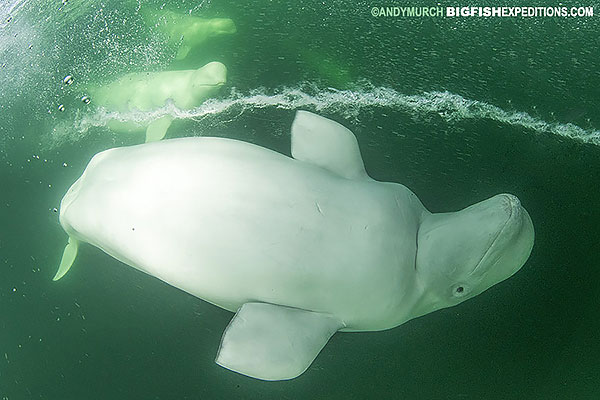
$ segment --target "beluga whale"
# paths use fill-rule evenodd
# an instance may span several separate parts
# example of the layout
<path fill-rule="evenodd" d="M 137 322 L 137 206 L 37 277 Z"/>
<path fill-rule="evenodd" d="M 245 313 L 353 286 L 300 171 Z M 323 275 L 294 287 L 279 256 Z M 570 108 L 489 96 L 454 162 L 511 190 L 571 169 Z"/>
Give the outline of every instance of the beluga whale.
<path fill-rule="evenodd" d="M 168 10 L 159 10 L 147 9 L 140 12 L 146 24 L 153 27 L 166 36 L 169 44 L 177 45 L 177 53 L 174 59 L 181 60 L 187 58 L 191 50 L 200 47 L 209 41 L 221 36 L 231 35 L 238 32 L 234 21 L 229 18 L 204 18 L 174 11 Z"/>
<path fill-rule="evenodd" d="M 145 117 L 139 120 L 132 119 L 109 118 L 107 125 L 112 131 L 128 133 L 146 132 L 146 142 L 157 141 L 164 137 L 174 118 L 171 114 L 153 117 L 153 114 L 171 103 L 180 110 L 189 110 L 200 105 L 209 98 L 217 94 L 218 90 L 227 82 L 227 68 L 221 62 L 211 62 L 196 70 L 163 71 L 157 72 L 139 72 L 126 74 L 112 83 L 89 90 L 94 103 L 109 112 L 124 115 L 139 113 Z"/>
<path fill-rule="evenodd" d="M 513 194 L 499 194 L 456 212 L 430 213 L 412 191 L 401 184 L 375 181 L 367 175 L 355 135 L 339 123 L 306 111 L 298 111 L 291 127 L 291 157 L 244 141 L 212 137 L 182 138 L 106 150 L 95 155 L 61 201 L 59 219 L 69 238 L 55 280 L 62 278 L 73 264 L 80 243 L 89 243 L 122 262 L 212 304 L 235 313 L 223 335 L 215 362 L 231 371 L 263 380 L 287 380 L 303 374 L 335 332 L 365 332 L 392 329 L 414 318 L 461 303 L 515 274 L 528 259 L 534 242 L 534 230 L 530 216 Z"/>

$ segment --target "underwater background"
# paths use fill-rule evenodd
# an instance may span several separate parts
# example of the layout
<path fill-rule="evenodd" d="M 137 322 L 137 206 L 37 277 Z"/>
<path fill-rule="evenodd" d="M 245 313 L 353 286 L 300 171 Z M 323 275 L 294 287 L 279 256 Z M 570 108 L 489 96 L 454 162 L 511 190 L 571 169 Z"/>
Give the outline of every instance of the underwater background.
<path fill-rule="evenodd" d="M 599 18 L 431 18 L 373 17 L 371 7 L 433 5 L 425 0 L 401 4 L 390 1 L 151 1 L 1 0 L 0 5 L 0 399 L 532 399 L 599 399 L 600 395 L 600 34 Z M 67 277 L 52 283 L 67 237 L 57 220 L 60 200 L 94 154 L 110 147 L 142 143 L 144 134 L 119 135 L 104 127 L 109 116 L 92 101 L 80 101 L 89 86 L 109 83 L 125 73 L 197 68 L 211 61 L 220 61 L 228 67 L 228 82 L 217 97 L 191 110 L 163 109 L 178 118 L 166 137 L 210 135 L 237 138 L 289 154 L 289 130 L 296 109 L 311 110 L 341 123 L 356 133 L 368 173 L 377 180 L 399 182 L 412 189 L 431 212 L 455 211 L 503 191 L 517 195 L 533 220 L 537 238 L 530 258 L 517 275 L 463 304 L 421 317 L 386 332 L 335 334 L 305 374 L 288 382 L 262 382 L 229 371 L 213 363 L 222 333 L 233 315 L 130 268 L 90 246 L 84 246 Z M 232 18 L 238 32 L 213 39 L 176 61 L 177 47 L 143 17 L 144 10 L 164 9 L 206 18 Z M 492 5 L 523 6 L 559 5 L 539 0 L 516 0 Z M 600 15 L 600 2 L 563 4 L 592 7 Z M 440 7 L 472 5 L 445 1 Z"/>

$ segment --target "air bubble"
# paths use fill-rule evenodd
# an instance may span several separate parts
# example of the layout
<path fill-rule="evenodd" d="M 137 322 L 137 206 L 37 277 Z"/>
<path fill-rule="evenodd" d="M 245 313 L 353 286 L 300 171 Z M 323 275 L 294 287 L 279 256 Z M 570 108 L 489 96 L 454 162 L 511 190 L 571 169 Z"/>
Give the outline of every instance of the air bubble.
<path fill-rule="evenodd" d="M 88 104 L 92 101 L 91 100 L 89 97 L 84 95 L 85 96 L 81 97 L 81 101 L 86 104 Z"/>
<path fill-rule="evenodd" d="M 65 108 L 63 104 L 61 104 L 58 106 L 58 110 L 62 112 L 65 111 Z"/>
<path fill-rule="evenodd" d="M 73 77 L 70 75 L 68 75 L 63 79 L 63 83 L 67 85 L 71 85 L 73 82 Z"/>

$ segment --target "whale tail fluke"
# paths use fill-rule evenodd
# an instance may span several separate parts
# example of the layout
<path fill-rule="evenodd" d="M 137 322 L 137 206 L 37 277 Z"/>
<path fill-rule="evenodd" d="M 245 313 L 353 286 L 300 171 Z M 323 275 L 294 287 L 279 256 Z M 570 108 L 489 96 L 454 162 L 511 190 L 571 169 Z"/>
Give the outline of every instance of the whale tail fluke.
<path fill-rule="evenodd" d="M 56 281 L 60 279 L 68 272 L 72 265 L 77 255 L 78 251 L 79 243 L 77 240 L 70 237 L 68 243 L 65 247 L 59 268 L 52 281 Z"/>

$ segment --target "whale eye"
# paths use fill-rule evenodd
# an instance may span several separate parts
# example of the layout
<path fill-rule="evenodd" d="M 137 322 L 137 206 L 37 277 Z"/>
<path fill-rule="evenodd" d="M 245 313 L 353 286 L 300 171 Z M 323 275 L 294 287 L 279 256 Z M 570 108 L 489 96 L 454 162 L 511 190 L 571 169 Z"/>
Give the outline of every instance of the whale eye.
<path fill-rule="evenodd" d="M 452 289 L 452 293 L 454 297 L 462 297 L 468 294 L 469 290 L 470 289 L 466 286 L 462 284 L 459 284 Z"/>

